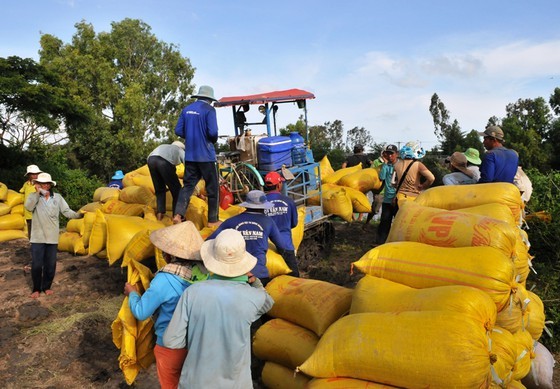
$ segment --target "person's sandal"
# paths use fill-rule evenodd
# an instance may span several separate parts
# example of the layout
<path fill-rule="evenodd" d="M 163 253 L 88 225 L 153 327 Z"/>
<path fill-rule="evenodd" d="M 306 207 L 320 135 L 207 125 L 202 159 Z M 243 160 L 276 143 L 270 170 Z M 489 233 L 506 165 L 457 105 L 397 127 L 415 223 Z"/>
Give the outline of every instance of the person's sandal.
<path fill-rule="evenodd" d="M 40 294 L 40 293 L 36 291 L 34 292 L 30 295 L 30 298 L 35 299 L 39 298 Z"/>
<path fill-rule="evenodd" d="M 45 291 L 45 294 L 48 296 L 55 294 L 54 293 L 52 290 L 48 289 Z"/>

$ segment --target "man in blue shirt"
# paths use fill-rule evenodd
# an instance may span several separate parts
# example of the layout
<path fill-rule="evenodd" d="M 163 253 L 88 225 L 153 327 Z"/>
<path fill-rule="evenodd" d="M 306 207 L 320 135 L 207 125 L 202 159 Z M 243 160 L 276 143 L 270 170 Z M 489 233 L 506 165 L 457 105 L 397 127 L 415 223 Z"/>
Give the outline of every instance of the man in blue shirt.
<path fill-rule="evenodd" d="M 481 177 L 478 183 L 503 182 L 513 183 L 515 175 L 517 171 L 519 158 L 517 153 L 513 150 L 503 147 L 504 139 L 504 134 L 502 129 L 498 126 L 488 126 L 485 131 L 478 134 L 484 137 L 483 144 L 487 152 L 483 158 L 480 170 Z"/>
<path fill-rule="evenodd" d="M 257 258 L 257 262 L 255 266 L 251 271 L 254 276 L 260 279 L 264 286 L 270 281 L 269 271 L 266 266 L 266 253 L 268 249 L 268 239 L 270 239 L 275 245 L 279 254 L 283 256 L 287 246 L 278 228 L 272 219 L 264 214 L 264 210 L 272 207 L 272 203 L 267 200 L 264 192 L 257 190 L 253 190 L 248 193 L 245 202 L 238 204 L 247 209 L 242 213 L 232 217 L 224 221 L 215 232 L 210 235 L 207 240 L 215 239 L 224 229 L 233 229 L 240 231 L 246 243 L 247 251 L 252 255 Z"/>
<path fill-rule="evenodd" d="M 177 224 L 183 221 L 193 192 L 200 179 L 204 178 L 208 202 L 208 225 L 211 227 L 219 224 L 218 215 L 219 198 L 218 193 L 218 172 L 216 164 L 216 155 L 214 145 L 218 138 L 218 128 L 215 108 L 211 104 L 215 101 L 213 88 L 204 85 L 199 88 L 199 93 L 190 97 L 198 99 L 183 109 L 179 117 L 175 130 L 176 135 L 185 139 L 185 168 L 183 184 L 174 212 L 173 222 Z"/>
<path fill-rule="evenodd" d="M 286 244 L 286 250 L 283 257 L 287 265 L 292 271 L 291 275 L 295 277 L 299 277 L 299 272 L 296 259 L 295 248 L 293 244 L 291 229 L 297 226 L 298 222 L 297 208 L 293 199 L 281 193 L 282 187 L 282 182 L 286 180 L 278 173 L 273 171 L 266 174 L 264 180 L 267 192 L 266 199 L 273 204 L 272 207 L 264 211 L 265 215 L 270 216 L 277 226 Z"/>

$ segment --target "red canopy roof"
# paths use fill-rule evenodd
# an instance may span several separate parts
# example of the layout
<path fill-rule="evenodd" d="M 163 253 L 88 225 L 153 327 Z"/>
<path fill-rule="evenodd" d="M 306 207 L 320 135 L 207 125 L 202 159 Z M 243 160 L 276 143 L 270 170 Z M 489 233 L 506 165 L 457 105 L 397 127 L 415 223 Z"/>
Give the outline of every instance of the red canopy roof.
<path fill-rule="evenodd" d="M 288 90 L 276 91 L 252 95 L 244 96 L 223 97 L 216 102 L 214 105 L 218 107 L 247 104 L 262 104 L 268 102 L 286 102 L 305 99 L 314 99 L 315 97 L 313 94 L 307 91 L 299 89 L 290 89 Z"/>

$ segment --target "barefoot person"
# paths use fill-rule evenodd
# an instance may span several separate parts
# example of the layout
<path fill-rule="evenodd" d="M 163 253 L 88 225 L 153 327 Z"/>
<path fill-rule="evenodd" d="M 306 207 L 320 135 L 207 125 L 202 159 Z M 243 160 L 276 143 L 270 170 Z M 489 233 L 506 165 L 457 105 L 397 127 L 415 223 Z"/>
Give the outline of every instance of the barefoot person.
<path fill-rule="evenodd" d="M 134 317 L 138 320 L 145 320 L 156 314 L 155 324 L 156 344 L 154 348 L 158 378 L 162 389 L 175 389 L 178 385 L 182 367 L 187 354 L 187 348 L 170 349 L 163 345 L 163 335 L 167 327 L 182 293 L 194 282 L 204 280 L 209 276 L 200 259 L 200 250 L 203 240 L 200 234 L 192 222 L 188 221 L 183 223 L 157 230 L 151 233 L 150 238 L 154 246 L 162 250 L 168 263 L 157 272 L 149 287 L 141 297 L 137 291 L 136 287 L 127 282 L 124 288 L 124 294 L 129 297 L 129 307 Z"/>
<path fill-rule="evenodd" d="M 56 265 L 59 234 L 59 215 L 61 214 L 70 219 L 83 218 L 83 214 L 71 210 L 64 198 L 59 193 L 54 193 L 53 189 L 56 184 L 48 173 L 41 173 L 33 180 L 36 191 L 30 194 L 25 202 L 25 208 L 32 213 L 32 232 L 30 237 L 32 257 L 32 267 L 31 271 L 33 287 L 31 298 L 38 298 L 41 291 L 48 295 L 54 294 L 51 288 L 56 271 Z"/>

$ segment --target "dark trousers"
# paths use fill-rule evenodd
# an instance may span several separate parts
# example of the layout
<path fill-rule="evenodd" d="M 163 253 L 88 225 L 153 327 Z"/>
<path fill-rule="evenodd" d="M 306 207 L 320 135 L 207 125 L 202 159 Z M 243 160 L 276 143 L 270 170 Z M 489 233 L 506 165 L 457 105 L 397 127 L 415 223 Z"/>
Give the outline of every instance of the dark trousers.
<path fill-rule="evenodd" d="M 57 249 L 57 244 L 35 243 L 31 243 L 32 261 L 32 268 L 31 272 L 33 285 L 33 292 L 43 292 L 51 288 L 56 271 Z"/>
<path fill-rule="evenodd" d="M 166 193 L 168 187 L 173 199 L 172 209 L 175 210 L 181 188 L 180 182 L 176 172 L 176 167 L 170 162 L 159 156 L 152 156 L 148 158 L 147 163 L 155 190 L 157 209 L 157 213 L 162 213 L 163 215 L 166 211 Z"/>
<path fill-rule="evenodd" d="M 382 204 L 380 221 L 377 232 L 377 244 L 384 244 L 389 234 L 389 233 L 393 219 L 396 214 L 398 209 L 397 206 L 390 203 L 383 202 Z"/>
<path fill-rule="evenodd" d="M 292 271 L 293 272 L 288 275 L 295 277 L 299 277 L 300 276 L 299 272 L 296 258 L 295 251 L 287 250 L 285 250 L 282 256 L 287 265 Z"/>
<path fill-rule="evenodd" d="M 219 204 L 218 187 L 218 174 L 216 162 L 185 162 L 185 169 L 183 181 L 184 185 L 179 194 L 179 198 L 176 206 L 174 210 L 175 215 L 185 216 L 191 197 L 197 184 L 201 178 L 204 179 L 208 203 L 208 222 L 213 223 L 218 221 L 218 208 Z"/>

